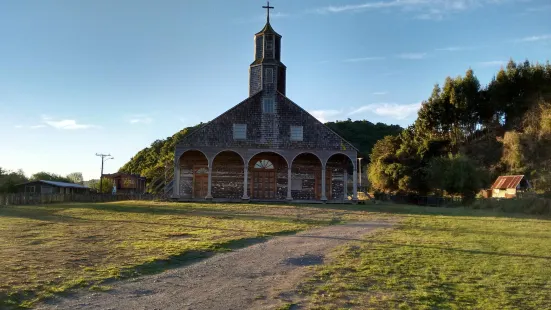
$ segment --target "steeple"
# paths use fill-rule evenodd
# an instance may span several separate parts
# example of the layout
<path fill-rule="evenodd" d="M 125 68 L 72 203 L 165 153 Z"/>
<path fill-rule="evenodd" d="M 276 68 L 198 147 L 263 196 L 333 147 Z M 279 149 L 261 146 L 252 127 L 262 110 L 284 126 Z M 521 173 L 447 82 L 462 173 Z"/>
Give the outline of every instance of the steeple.
<path fill-rule="evenodd" d="M 284 94 L 286 89 L 285 85 L 286 71 L 285 65 L 280 61 L 281 53 L 281 36 L 272 27 L 270 23 L 270 10 L 273 9 L 268 2 L 267 6 L 263 6 L 267 11 L 267 21 L 265 26 L 260 32 L 256 33 L 254 38 L 255 42 L 255 60 L 250 66 L 250 79 L 249 95 L 252 95 L 263 89 L 266 94 L 274 94 L 278 91 Z"/>

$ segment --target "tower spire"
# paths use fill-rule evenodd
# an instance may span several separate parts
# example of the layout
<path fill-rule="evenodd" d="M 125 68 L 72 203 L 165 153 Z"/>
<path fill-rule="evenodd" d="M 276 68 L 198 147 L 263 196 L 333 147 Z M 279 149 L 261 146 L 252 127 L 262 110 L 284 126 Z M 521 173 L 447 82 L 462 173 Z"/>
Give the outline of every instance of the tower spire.
<path fill-rule="evenodd" d="M 269 1 L 267 1 L 267 6 L 263 6 L 262 8 L 265 8 L 267 11 L 267 23 L 271 22 L 270 21 L 270 9 L 274 9 L 274 7 L 270 6 Z"/>

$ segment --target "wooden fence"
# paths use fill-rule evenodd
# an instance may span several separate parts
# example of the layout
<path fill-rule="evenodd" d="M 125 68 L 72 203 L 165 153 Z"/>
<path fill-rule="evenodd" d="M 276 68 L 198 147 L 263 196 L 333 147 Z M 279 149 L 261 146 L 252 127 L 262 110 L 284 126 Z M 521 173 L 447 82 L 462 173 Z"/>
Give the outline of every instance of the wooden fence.
<path fill-rule="evenodd" d="M 0 194 L 0 206 L 17 205 L 35 205 L 40 204 L 61 203 L 80 202 L 85 203 L 106 202 L 134 200 L 151 201 L 161 201 L 168 200 L 168 195 L 136 194 L 91 194 L 45 194 L 23 193 L 17 193 L 15 194 Z"/>

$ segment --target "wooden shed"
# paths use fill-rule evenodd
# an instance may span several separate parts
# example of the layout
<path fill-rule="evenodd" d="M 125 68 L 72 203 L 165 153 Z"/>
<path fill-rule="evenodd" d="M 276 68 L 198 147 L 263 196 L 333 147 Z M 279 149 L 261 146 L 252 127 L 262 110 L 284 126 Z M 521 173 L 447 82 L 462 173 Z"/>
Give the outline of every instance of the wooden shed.
<path fill-rule="evenodd" d="M 494 183 L 491 188 L 491 197 L 496 198 L 515 198 L 519 192 L 523 192 L 531 188 L 530 183 L 526 179 L 524 175 L 513 175 L 511 176 L 499 176 Z"/>
<path fill-rule="evenodd" d="M 17 191 L 21 193 L 51 194 L 79 194 L 88 193 L 90 190 L 90 188 L 79 184 L 63 182 L 44 180 L 37 180 L 17 185 Z"/>

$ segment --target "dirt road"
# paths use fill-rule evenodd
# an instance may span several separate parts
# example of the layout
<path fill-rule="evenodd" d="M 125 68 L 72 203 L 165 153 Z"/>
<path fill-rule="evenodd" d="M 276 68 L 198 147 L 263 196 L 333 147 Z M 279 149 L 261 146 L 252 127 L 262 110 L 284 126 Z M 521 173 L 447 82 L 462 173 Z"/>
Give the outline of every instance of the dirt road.
<path fill-rule="evenodd" d="M 299 233 L 295 235 L 279 237 L 232 252 L 216 255 L 203 261 L 188 266 L 170 270 L 157 275 L 147 276 L 125 281 L 116 282 L 108 292 L 82 292 L 66 298 L 58 298 L 39 306 L 38 309 L 149 309 L 271 309 L 279 306 L 305 275 L 307 271 L 306 266 L 322 264 L 330 250 L 347 242 L 359 239 L 363 235 L 381 227 L 389 227 L 390 223 L 366 222 L 331 226 Z"/>

